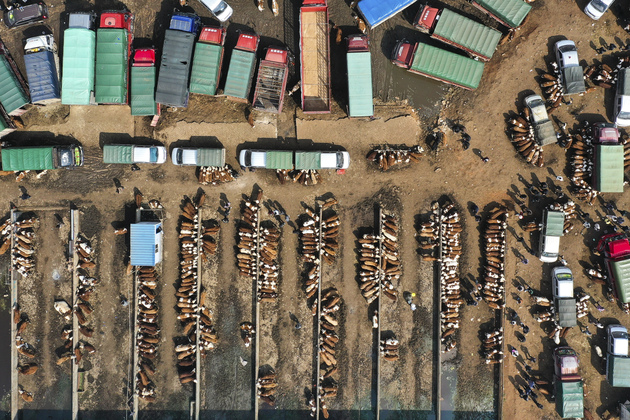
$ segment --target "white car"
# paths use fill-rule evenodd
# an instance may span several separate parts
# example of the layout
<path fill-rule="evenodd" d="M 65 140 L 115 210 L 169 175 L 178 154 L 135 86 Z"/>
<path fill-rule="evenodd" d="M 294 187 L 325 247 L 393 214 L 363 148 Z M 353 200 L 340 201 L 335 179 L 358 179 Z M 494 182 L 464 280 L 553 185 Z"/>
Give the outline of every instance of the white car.
<path fill-rule="evenodd" d="M 603 14 L 607 11 L 614 1 L 615 0 L 591 0 L 587 5 L 584 10 L 585 14 L 595 20 L 600 19 Z"/>
<path fill-rule="evenodd" d="M 215 17 L 221 22 L 225 22 L 231 17 L 233 13 L 233 9 L 223 0 L 199 0 L 202 4 L 208 8 Z"/>
<path fill-rule="evenodd" d="M 615 124 L 620 127 L 625 127 L 630 126 L 630 69 L 626 68 L 621 68 L 618 73 L 618 80 L 616 86 L 616 91 L 614 103 L 614 114 Z"/>

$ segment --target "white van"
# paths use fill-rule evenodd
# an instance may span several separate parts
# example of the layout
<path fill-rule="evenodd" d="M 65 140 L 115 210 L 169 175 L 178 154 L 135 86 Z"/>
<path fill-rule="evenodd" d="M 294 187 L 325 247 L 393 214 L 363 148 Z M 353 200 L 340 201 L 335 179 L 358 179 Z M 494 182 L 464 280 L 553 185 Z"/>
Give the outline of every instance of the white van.
<path fill-rule="evenodd" d="M 542 262 L 547 263 L 556 262 L 559 256 L 559 250 L 560 238 L 563 234 L 564 224 L 564 212 L 545 209 L 543 216 L 543 222 L 540 236 L 539 251 L 539 258 Z"/>

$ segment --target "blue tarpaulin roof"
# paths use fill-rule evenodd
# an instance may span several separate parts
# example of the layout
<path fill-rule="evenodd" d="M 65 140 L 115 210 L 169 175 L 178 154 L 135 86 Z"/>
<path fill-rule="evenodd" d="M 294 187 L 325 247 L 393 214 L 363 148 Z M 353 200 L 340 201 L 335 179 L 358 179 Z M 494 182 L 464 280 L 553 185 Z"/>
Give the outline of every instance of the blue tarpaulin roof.
<path fill-rule="evenodd" d="M 358 3 L 358 7 L 361 13 L 364 17 L 368 25 L 373 28 L 400 12 L 415 2 L 417 0 L 362 0 Z"/>
<path fill-rule="evenodd" d="M 55 63 L 54 54 L 50 51 L 43 51 L 24 55 L 27 76 L 32 103 L 38 103 L 60 99 L 60 92 L 58 76 Z"/>
<path fill-rule="evenodd" d="M 162 227 L 161 222 L 141 222 L 130 225 L 131 266 L 154 266 L 161 261 L 162 243 Z"/>

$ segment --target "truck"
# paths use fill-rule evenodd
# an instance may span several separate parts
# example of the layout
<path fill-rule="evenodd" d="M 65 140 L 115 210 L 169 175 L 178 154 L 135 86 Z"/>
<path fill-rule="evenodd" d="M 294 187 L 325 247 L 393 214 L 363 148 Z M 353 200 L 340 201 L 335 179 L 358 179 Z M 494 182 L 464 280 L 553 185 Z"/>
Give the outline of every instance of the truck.
<path fill-rule="evenodd" d="M 411 72 L 469 90 L 473 90 L 477 88 L 483 75 L 484 63 L 420 42 L 413 44 L 404 39 L 396 44 L 391 59 L 394 64 Z"/>
<path fill-rule="evenodd" d="M 372 117 L 374 113 L 373 98 L 371 54 L 369 48 L 369 40 L 367 35 L 355 35 L 347 37 L 347 65 L 348 87 L 348 113 L 349 117 Z"/>
<path fill-rule="evenodd" d="M 534 136 L 537 143 L 541 146 L 554 143 L 557 141 L 556 132 L 546 110 L 546 106 L 541 96 L 537 95 L 530 95 L 523 100 L 530 113 L 529 119 L 534 129 Z"/>
<path fill-rule="evenodd" d="M 164 146 L 137 145 L 123 144 L 109 144 L 103 146 L 103 162 L 107 164 L 127 164 L 146 163 L 161 164 L 165 162 L 167 154 Z"/>
<path fill-rule="evenodd" d="M 619 132 L 615 125 L 610 123 L 594 123 L 593 128 L 594 148 L 593 161 L 594 165 L 593 172 L 592 184 L 595 190 L 602 192 L 613 193 L 622 193 L 624 189 L 624 146 L 619 143 Z"/>
<path fill-rule="evenodd" d="M 255 68 L 256 52 L 258 48 L 260 37 L 254 33 L 245 33 L 240 33 L 235 47 L 232 53 L 225 84 L 223 94 L 230 99 L 242 102 L 248 101 L 253 76 Z"/>
<path fill-rule="evenodd" d="M 288 52 L 286 49 L 277 47 L 268 47 L 266 53 L 265 58 L 260 61 L 252 105 L 254 109 L 261 111 L 279 114 L 282 110 L 285 91 L 288 73 Z"/>
<path fill-rule="evenodd" d="M 46 105 L 61 102 L 61 92 L 59 80 L 57 47 L 52 34 L 48 34 L 27 38 L 24 42 L 24 58 L 31 102 L 38 105 Z"/>
<path fill-rule="evenodd" d="M 330 36 L 327 0 L 305 0 L 300 10 L 300 61 L 301 83 L 301 98 L 302 108 L 305 113 L 329 113 L 331 109 L 330 56 Z"/>
<path fill-rule="evenodd" d="M 18 69 L 17 65 L 10 54 L 4 43 L 0 39 L 0 103 L 8 115 L 13 116 L 19 116 L 27 110 L 23 107 L 29 103 L 28 90 L 26 83 Z"/>
<path fill-rule="evenodd" d="M 553 354 L 554 368 L 553 383 L 554 395 L 556 402 L 556 408 L 561 418 L 580 418 L 584 417 L 584 394 L 582 378 L 579 374 L 579 361 L 576 351 L 567 346 L 563 346 L 555 348 Z"/>
<path fill-rule="evenodd" d="M 574 289 L 573 276 L 571 270 L 567 267 L 555 267 L 552 271 L 552 289 L 553 299 L 556 311 L 556 319 L 559 326 L 565 328 L 573 327 L 577 325 L 577 315 L 576 300 L 574 296 Z"/>
<path fill-rule="evenodd" d="M 531 5 L 521 0 L 471 0 L 473 6 L 479 9 L 483 12 L 496 20 L 500 23 L 509 28 L 517 28 L 522 24 L 532 7 Z"/>
<path fill-rule="evenodd" d="M 301 151 L 279 150 L 265 150 L 243 149 L 239 155 L 239 163 L 242 168 L 259 168 L 283 170 L 309 170 L 332 169 L 348 169 L 350 162 L 349 152 L 345 151 Z"/>
<path fill-rule="evenodd" d="M 562 40 L 557 42 L 554 47 L 556 58 L 560 73 L 560 79 L 562 83 L 562 91 L 563 95 L 583 94 L 586 90 L 582 65 L 580 65 L 576 46 L 574 42 L 569 40 Z"/>
<path fill-rule="evenodd" d="M 472 58 L 477 58 L 486 61 L 490 60 L 502 36 L 501 32 L 459 14 L 447 8 L 435 8 L 426 4 L 421 6 L 414 20 L 414 26 L 431 37 L 447 44 L 463 50 L 469 54 Z"/>
<path fill-rule="evenodd" d="M 360 13 L 364 18 L 368 26 L 372 29 L 399 13 L 417 1 L 415 0 L 361 0 L 358 4 L 358 9 Z"/>
<path fill-rule="evenodd" d="M 221 27 L 206 26 L 201 29 L 199 39 L 195 46 L 190 84 L 190 92 L 199 94 L 212 95 L 216 94 L 220 76 L 224 52 L 224 46 L 226 35 L 226 29 Z"/>
<path fill-rule="evenodd" d="M 81 146 L 75 144 L 71 145 L 42 146 L 28 147 L 6 147 L 1 149 L 2 171 L 49 170 L 58 169 L 62 168 L 69 169 L 79 167 L 83 165 L 83 150 Z"/>
<path fill-rule="evenodd" d="M 96 34 L 93 30 L 96 16 L 92 13 L 69 13 L 69 26 L 64 32 L 63 58 L 61 94 L 61 102 L 65 105 L 88 105 L 93 103 L 95 76 L 95 66 Z"/>
<path fill-rule="evenodd" d="M 134 15 L 127 11 L 106 11 L 101 14 L 99 28 L 97 29 L 96 46 L 95 91 L 95 101 L 99 104 L 128 104 L 128 72 L 132 49 L 134 20 Z"/>
<path fill-rule="evenodd" d="M 138 116 L 155 116 L 159 114 L 159 110 L 155 98 L 156 68 L 156 52 L 153 47 L 148 49 L 137 49 L 134 53 L 131 70 L 131 94 L 130 99 L 131 115 Z"/>
<path fill-rule="evenodd" d="M 539 248 L 539 259 L 545 263 L 549 263 L 557 261 L 559 254 L 560 237 L 563 235 L 565 215 L 563 211 L 557 211 L 546 208 L 543 212 L 543 221 L 540 233 Z"/>
<path fill-rule="evenodd" d="M 630 358 L 628 354 L 628 334 L 627 330 L 624 326 L 617 324 L 607 325 L 607 344 L 606 367 L 606 378 L 610 385 L 614 387 L 630 387 Z"/>
<path fill-rule="evenodd" d="M 192 166 L 215 167 L 221 167 L 225 166 L 225 148 L 174 148 L 171 157 L 174 164 L 180 166 Z"/>
<path fill-rule="evenodd" d="M 625 304 L 630 303 L 630 243 L 625 233 L 614 233 L 602 236 L 596 249 L 599 253 L 604 255 L 604 260 L 607 273 L 607 280 L 620 303 Z"/>
<path fill-rule="evenodd" d="M 174 13 L 171 18 L 169 28 L 165 32 L 165 38 L 163 46 L 156 95 L 156 102 L 162 104 L 173 107 L 186 107 L 188 103 L 190 67 L 195 40 L 200 24 L 200 19 L 197 15 L 188 13 Z"/>

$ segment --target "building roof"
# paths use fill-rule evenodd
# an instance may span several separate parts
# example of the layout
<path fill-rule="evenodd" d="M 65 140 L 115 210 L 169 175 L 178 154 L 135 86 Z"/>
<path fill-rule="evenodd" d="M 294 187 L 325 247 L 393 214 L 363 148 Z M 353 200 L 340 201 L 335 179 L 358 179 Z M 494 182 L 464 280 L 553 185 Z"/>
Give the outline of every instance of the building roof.
<path fill-rule="evenodd" d="M 400 12 L 415 2 L 417 0 L 362 0 L 358 3 L 358 7 L 361 13 L 370 27 L 373 28 Z"/>
<path fill-rule="evenodd" d="M 156 230 L 161 226 L 161 222 L 138 222 L 140 223 L 131 224 L 130 229 L 131 266 L 154 266 L 159 262 L 158 255 L 156 255 L 156 247 L 158 247 L 161 241 L 161 233 L 156 233 Z"/>

